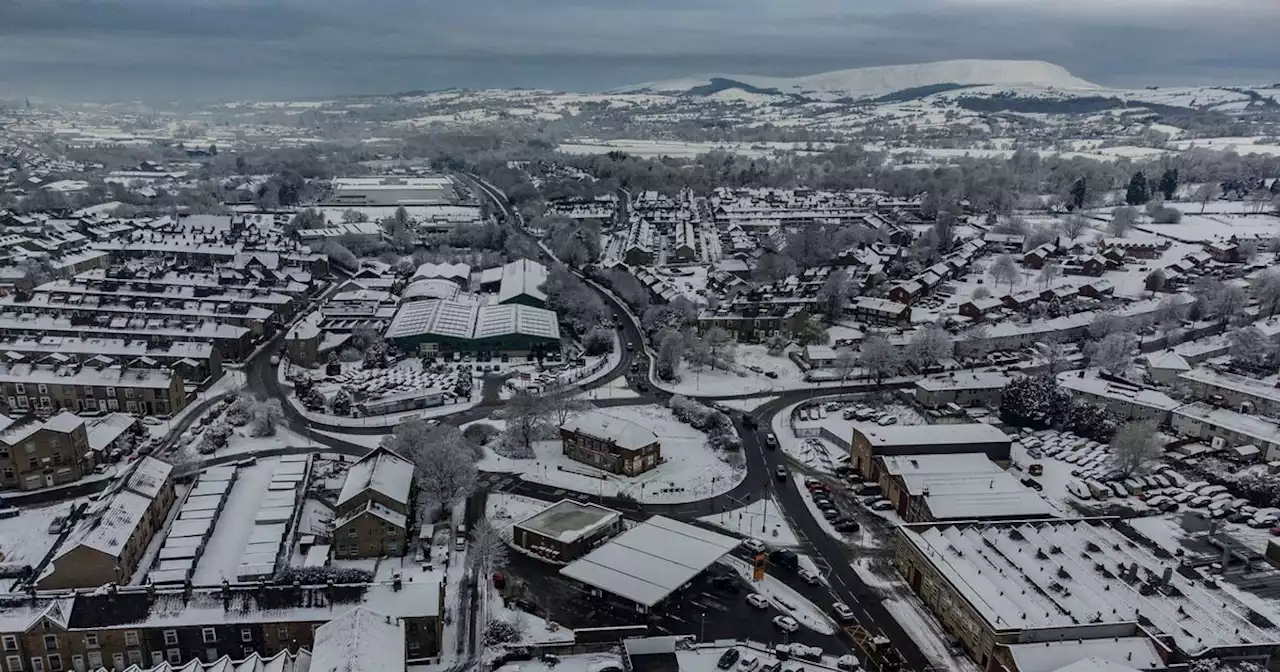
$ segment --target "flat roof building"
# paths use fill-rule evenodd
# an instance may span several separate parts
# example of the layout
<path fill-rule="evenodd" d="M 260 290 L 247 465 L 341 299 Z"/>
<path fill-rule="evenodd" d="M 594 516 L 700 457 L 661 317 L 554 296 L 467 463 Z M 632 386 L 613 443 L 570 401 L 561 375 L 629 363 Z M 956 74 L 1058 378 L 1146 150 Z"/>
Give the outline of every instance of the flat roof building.
<path fill-rule="evenodd" d="M 1009 461 L 1011 439 L 995 426 L 980 423 L 881 427 L 870 423 L 856 423 L 853 429 L 852 446 L 852 466 L 866 478 L 878 479 L 880 468 L 878 457 L 905 455 L 928 455 L 981 452 L 995 462 Z"/>
<path fill-rule="evenodd" d="M 555 562 L 568 562 L 576 559 L 623 530 L 621 513 L 594 504 L 564 499 L 513 525 L 513 541 L 519 547 Z"/>
<path fill-rule="evenodd" d="M 446 176 L 427 177 L 359 177 L 337 178 L 332 180 L 332 204 L 337 205 L 375 206 L 426 205 L 450 203 L 456 200 L 452 181 Z"/>

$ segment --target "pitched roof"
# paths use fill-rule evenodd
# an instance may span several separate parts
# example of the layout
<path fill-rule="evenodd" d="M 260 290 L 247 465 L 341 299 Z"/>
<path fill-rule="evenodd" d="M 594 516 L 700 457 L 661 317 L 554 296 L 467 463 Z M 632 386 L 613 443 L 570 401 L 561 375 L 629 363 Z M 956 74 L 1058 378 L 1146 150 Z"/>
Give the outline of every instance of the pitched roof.
<path fill-rule="evenodd" d="M 357 607 L 333 619 L 316 630 L 310 672 L 402 672 L 406 669 L 404 643 L 404 629 L 401 621 L 372 611 L 363 607 Z"/>
<path fill-rule="evenodd" d="M 373 490 L 393 500 L 407 505 L 414 468 L 411 463 L 393 452 L 385 448 L 376 448 L 353 465 L 348 472 L 337 502 L 338 508 L 368 490 Z"/>

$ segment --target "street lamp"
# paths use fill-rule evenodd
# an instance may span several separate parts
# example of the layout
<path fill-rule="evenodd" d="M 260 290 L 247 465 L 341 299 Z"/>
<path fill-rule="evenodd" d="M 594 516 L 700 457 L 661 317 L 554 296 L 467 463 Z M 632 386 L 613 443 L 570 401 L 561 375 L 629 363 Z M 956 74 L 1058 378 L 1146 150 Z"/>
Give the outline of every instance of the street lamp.
<path fill-rule="evenodd" d="M 700 613 L 700 634 L 699 641 L 705 643 L 705 617 L 706 613 L 704 611 Z"/>

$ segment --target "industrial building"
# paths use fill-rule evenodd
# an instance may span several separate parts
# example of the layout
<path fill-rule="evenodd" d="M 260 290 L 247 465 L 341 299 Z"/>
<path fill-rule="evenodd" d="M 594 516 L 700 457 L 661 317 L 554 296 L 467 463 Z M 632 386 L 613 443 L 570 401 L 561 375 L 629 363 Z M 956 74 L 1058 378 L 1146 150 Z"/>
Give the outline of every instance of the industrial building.
<path fill-rule="evenodd" d="M 337 178 L 333 180 L 331 204 L 339 206 L 397 206 L 442 204 L 454 202 L 455 196 L 452 181 L 446 176 L 427 177 L 363 177 Z"/>
<path fill-rule="evenodd" d="M 888 456 L 949 454 L 978 452 L 997 462 L 1007 462 L 1010 457 L 1011 439 L 996 427 L 979 423 L 937 425 L 899 426 L 854 425 L 851 443 L 852 465 L 865 479 L 878 480 L 883 467 L 882 461 L 875 458 Z"/>
<path fill-rule="evenodd" d="M 896 511 L 908 522 L 955 520 L 1023 520 L 1053 516 L 1053 510 L 1045 499 L 1022 483 L 1012 474 L 1002 469 L 982 453 L 961 453 L 957 454 L 888 456 L 876 458 L 880 464 L 880 484 L 885 497 L 894 504 Z"/>
<path fill-rule="evenodd" d="M 1200 570 L 1186 565 L 1119 519 L 1089 519 L 909 524 L 898 528 L 894 561 L 898 570 L 944 627 L 983 669 L 1040 672 L 1051 668 L 1042 656 L 1068 661 L 1098 656 L 1147 670 L 1151 667 L 1123 660 L 1152 662 L 1151 651 L 1168 666 L 1207 657 L 1256 662 L 1265 668 L 1280 639 L 1280 627 L 1219 586 Z"/>
<path fill-rule="evenodd" d="M 560 350 L 560 335 L 557 315 L 550 310 L 515 304 L 503 305 L 482 305 L 473 301 L 431 299 L 403 303 L 385 332 L 385 337 L 403 351 L 432 356 L 458 352 L 489 356 L 533 357 Z"/>
<path fill-rule="evenodd" d="M 564 499 L 513 525 L 513 540 L 516 546 L 555 562 L 568 562 L 578 558 L 623 530 L 623 520 L 619 512 L 594 504 Z"/>

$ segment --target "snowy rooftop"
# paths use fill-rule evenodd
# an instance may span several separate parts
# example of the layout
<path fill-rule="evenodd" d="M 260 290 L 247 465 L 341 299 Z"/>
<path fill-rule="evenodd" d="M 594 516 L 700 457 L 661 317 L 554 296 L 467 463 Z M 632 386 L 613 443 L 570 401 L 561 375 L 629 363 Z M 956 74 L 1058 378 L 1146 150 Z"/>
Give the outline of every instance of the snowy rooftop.
<path fill-rule="evenodd" d="M 654 516 L 560 570 L 562 575 L 649 607 L 655 605 L 740 544 L 740 540 L 660 516 Z"/>
<path fill-rule="evenodd" d="M 1000 430 L 990 425 L 978 423 L 964 424 L 895 426 L 882 427 L 863 424 L 857 428 L 873 446 L 880 447 L 919 445 L 957 445 L 1002 442 L 1009 443 L 1010 439 Z"/>
<path fill-rule="evenodd" d="M 457 300 L 431 299 L 402 304 L 388 327 L 385 336 L 390 339 L 426 335 L 433 335 L 464 340 L 495 337 L 511 334 L 519 334 L 559 340 L 558 316 L 552 311 L 523 305 L 492 305 L 480 306 L 474 303 Z"/>
<path fill-rule="evenodd" d="M 88 440 L 90 448 L 95 451 L 102 451 L 137 423 L 136 417 L 123 413 L 110 413 L 102 417 L 91 420 L 87 427 Z"/>
<path fill-rule="evenodd" d="M 316 629 L 310 672 L 363 672 L 367 670 L 376 670 L 380 672 L 401 672 L 405 671 L 404 637 L 404 626 L 400 620 L 360 607 L 348 611 Z"/>
<path fill-rule="evenodd" d="M 1167 667 L 1151 639 L 1143 636 L 1060 641 L 1054 642 L 1015 644 L 1007 645 L 1019 672 L 1055 672 L 1075 662 L 1090 659 L 1107 661 L 1142 670 L 1158 670 Z"/>
<path fill-rule="evenodd" d="M 375 449 L 353 465 L 347 473 L 337 504 L 340 507 L 367 490 L 372 490 L 384 495 L 394 501 L 407 504 L 414 471 L 413 464 L 386 449 Z"/>
<path fill-rule="evenodd" d="M 193 659 L 184 664 L 174 665 L 167 662 L 161 662 L 152 667 L 142 667 L 138 665 L 132 665 L 118 670 L 118 672 L 308 672 L 312 654 L 305 649 L 299 650 L 297 654 L 293 654 L 286 648 L 271 656 L 267 657 L 255 652 L 242 659 L 231 659 L 228 655 L 210 662 Z M 106 668 L 91 669 L 91 672 L 106 672 Z"/>
<path fill-rule="evenodd" d="M 1010 378 L 1008 374 L 997 372 L 957 372 L 947 375 L 940 375 L 924 378 L 916 382 L 917 387 L 929 391 L 969 390 L 978 389 L 995 389 L 1002 388 L 1009 382 Z"/>
<path fill-rule="evenodd" d="M 933 477 L 922 477 L 931 494 L 925 495 L 925 500 L 934 518 L 940 520 L 999 518 L 1005 519 L 1019 517 L 1028 519 L 1052 516 L 1054 511 L 1047 501 L 1037 493 L 1023 486 L 1012 476 L 1006 473 L 981 480 L 971 477 L 948 479 Z M 932 493 L 935 487 L 943 492 Z"/>
<path fill-rule="evenodd" d="M 527 259 L 519 259 L 502 266 L 502 277 L 498 297 L 499 303 L 504 303 L 511 300 L 520 295 L 526 295 L 541 300 L 546 300 L 546 295 L 540 287 L 546 282 L 548 275 L 548 269 L 538 262 Z"/>
<path fill-rule="evenodd" d="M 580 503 L 574 500 L 564 499 L 517 523 L 516 527 L 527 529 L 545 537 L 556 539 L 561 542 L 570 543 L 618 520 L 622 514 L 615 511 L 590 503 Z"/>
<path fill-rule="evenodd" d="M 1059 629 L 1110 623 L 1139 623 L 1158 636 L 1168 635 L 1179 649 L 1195 657 L 1214 647 L 1273 645 L 1280 640 L 1278 628 L 1227 593 L 1207 587 L 1196 571 L 1180 566 L 1176 559 L 1116 519 L 1074 519 L 1024 522 L 902 525 L 898 531 L 903 542 L 915 548 L 995 631 L 1052 630 L 1054 639 L 1072 635 Z"/>
<path fill-rule="evenodd" d="M 1060 385 L 1067 389 L 1120 401 L 1124 401 L 1150 408 L 1166 411 L 1172 410 L 1182 403 L 1159 391 L 1139 385 L 1117 383 L 1100 378 L 1095 369 L 1059 373 L 1057 378 Z"/>
<path fill-rule="evenodd" d="M 47 336 L 40 338 L 26 338 L 20 337 L 0 341 L 0 352 L 69 353 L 91 353 L 114 357 L 128 357 L 155 356 L 179 358 L 209 359 L 214 346 L 210 343 L 189 341 L 174 342 L 162 347 L 153 347 L 143 340 L 132 340 L 113 338 L 85 338 L 70 336 Z"/>
<path fill-rule="evenodd" d="M 1185 371 L 1190 370 L 1190 366 L 1184 357 L 1176 352 L 1172 351 L 1163 351 L 1158 353 L 1154 353 L 1146 357 L 1148 366 L 1154 369 L 1159 369 L 1181 371 Z"/>
<path fill-rule="evenodd" d="M 1221 373 L 1210 368 L 1201 366 L 1179 374 L 1179 379 L 1199 383 L 1274 402 L 1280 402 L 1280 390 L 1272 385 L 1262 381 L 1238 375 Z"/>
<path fill-rule="evenodd" d="M 167 482 L 173 470 L 172 465 L 156 458 L 148 456 L 138 461 L 128 475 L 125 487 L 129 490 L 149 498 L 155 498 Z"/>
<path fill-rule="evenodd" d="M 1257 415 L 1243 414 L 1230 409 L 1218 408 L 1202 402 L 1198 402 L 1182 406 L 1174 410 L 1174 416 L 1182 416 L 1239 434 L 1268 444 L 1280 442 L 1280 428 L 1275 421 Z"/>
<path fill-rule="evenodd" d="M 0 443 L 10 446 L 15 446 L 29 438 L 42 429 L 47 429 L 61 433 L 70 433 L 83 424 L 83 420 L 77 416 L 65 410 L 57 415 L 46 420 L 40 420 L 34 417 L 28 417 L 17 420 L 5 417 L 7 421 L 0 429 Z"/>
<path fill-rule="evenodd" d="M 111 366 L 100 369 L 89 367 L 60 367 L 38 366 L 30 364 L 17 364 L 6 366 L 0 366 L 0 382 L 36 384 L 99 386 L 111 386 L 135 388 L 169 389 L 173 374 L 170 370 L 141 369 L 125 369 L 119 366 Z"/>
<path fill-rule="evenodd" d="M 94 549 L 112 557 L 120 556 L 126 544 L 144 518 L 152 500 L 145 496 L 126 490 L 117 493 L 97 511 L 86 515 L 64 541 L 55 558 L 60 557 L 80 546 Z"/>
<path fill-rule="evenodd" d="M 974 474 L 1004 472 L 983 453 L 954 453 L 952 454 L 937 454 L 884 456 L 883 461 L 884 469 L 887 474 L 908 476 L 928 474 L 950 474 L 955 473 Z"/>
<path fill-rule="evenodd" d="M 480 308 L 475 327 L 474 337 L 480 339 L 515 334 L 558 340 L 560 336 L 559 331 L 558 318 L 555 312 L 546 309 L 522 305 L 513 304 L 509 305 L 491 305 Z"/>
<path fill-rule="evenodd" d="M 611 442 L 625 450 L 638 450 L 659 441 L 657 435 L 651 430 L 633 421 L 611 415 L 603 411 L 595 410 L 578 414 L 568 419 L 560 428 Z"/>

